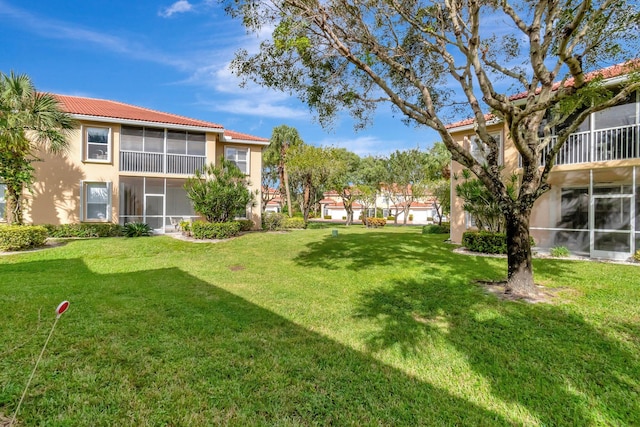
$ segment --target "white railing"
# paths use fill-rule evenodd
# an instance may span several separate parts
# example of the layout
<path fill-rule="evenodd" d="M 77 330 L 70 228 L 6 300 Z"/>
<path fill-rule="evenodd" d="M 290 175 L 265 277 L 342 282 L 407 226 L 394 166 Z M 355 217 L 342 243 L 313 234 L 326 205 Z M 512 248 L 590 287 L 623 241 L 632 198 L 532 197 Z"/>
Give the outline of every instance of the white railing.
<path fill-rule="evenodd" d="M 169 154 L 165 156 L 163 153 L 151 153 L 132 151 L 120 151 L 120 171 L 127 172 L 167 173 L 174 174 L 192 175 L 196 169 L 201 169 L 206 163 L 206 156 L 200 156 Z"/>
<path fill-rule="evenodd" d="M 172 154 L 167 154 L 167 173 L 174 174 L 183 174 L 192 175 L 196 169 L 202 170 L 206 163 L 206 158 L 202 156 L 182 155 Z"/>
<path fill-rule="evenodd" d="M 571 134 L 556 156 L 555 165 L 563 165 L 615 160 L 640 158 L 640 125 L 629 125 L 613 128 L 582 132 Z M 554 135 L 542 152 L 541 165 L 545 165 L 544 159 L 558 139 Z M 519 167 L 522 167 L 522 159 L 519 157 Z"/>

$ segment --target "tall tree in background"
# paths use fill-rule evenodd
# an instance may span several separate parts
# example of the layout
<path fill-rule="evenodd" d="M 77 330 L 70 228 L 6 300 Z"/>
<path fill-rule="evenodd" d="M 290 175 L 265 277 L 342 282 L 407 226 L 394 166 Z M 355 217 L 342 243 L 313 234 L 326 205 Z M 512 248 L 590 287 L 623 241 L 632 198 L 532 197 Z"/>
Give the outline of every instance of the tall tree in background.
<path fill-rule="evenodd" d="M 394 223 L 397 224 L 397 219 L 401 211 L 404 214 L 403 219 L 403 224 L 407 223 L 410 208 L 412 203 L 417 200 L 422 199 L 427 195 L 427 184 L 429 180 L 428 168 L 429 166 L 429 157 L 427 153 L 416 148 L 403 151 L 397 150 L 390 155 L 387 161 L 387 182 L 385 186 L 385 190 L 389 198 L 394 204 Z"/>
<path fill-rule="evenodd" d="M 361 159 L 359 167 L 355 175 L 355 184 L 357 201 L 361 203 L 363 207 L 363 222 L 368 215 L 369 208 L 376 208 L 376 200 L 381 188 L 381 184 L 385 182 L 386 170 L 385 166 L 386 160 L 379 157 L 367 156 Z"/>
<path fill-rule="evenodd" d="M 287 157 L 289 150 L 303 143 L 297 130 L 284 124 L 273 129 L 269 145 L 264 153 L 264 164 L 270 167 L 274 167 L 277 169 L 280 185 L 279 187 L 281 196 L 286 193 L 287 208 L 290 218 L 293 214 L 293 206 L 291 202 L 291 193 L 289 183 L 289 179 L 287 161 Z"/>
<path fill-rule="evenodd" d="M 268 165 L 263 162 L 263 167 L 261 173 L 261 192 L 262 212 L 263 214 L 266 210 L 268 203 L 275 199 L 278 195 L 275 189 L 279 179 L 277 167 L 272 166 Z M 281 198 L 281 192 L 280 195 Z"/>
<path fill-rule="evenodd" d="M 443 217 L 450 214 L 451 200 L 451 185 L 450 178 L 451 172 L 450 168 L 451 164 L 451 155 L 444 144 L 438 141 L 428 152 L 427 164 L 428 178 L 428 191 L 433 197 L 433 206 L 437 217 L 438 225 L 442 225 Z"/>
<path fill-rule="evenodd" d="M 9 224 L 22 224 L 23 218 L 21 197 L 24 187 L 29 188 L 33 182 L 35 172 L 32 163 L 38 160 L 37 156 L 38 150 L 46 150 L 55 154 L 63 154 L 68 149 L 67 132 L 74 128 L 75 124 L 72 118 L 61 110 L 57 101 L 52 95 L 37 92 L 30 78 L 26 75 L 17 75 L 12 72 L 8 76 L 0 72 L 0 180 L 6 184 L 6 219 Z"/>
<path fill-rule="evenodd" d="M 347 227 L 353 222 L 353 205 L 358 197 L 359 190 L 356 185 L 357 173 L 360 167 L 360 156 L 343 148 L 332 148 L 326 150 L 331 160 L 327 182 L 328 188 L 337 192 L 341 199 L 347 215 L 346 222 Z"/>
<path fill-rule="evenodd" d="M 348 110 L 365 126 L 378 103 L 388 103 L 410 123 L 435 128 L 455 161 L 472 171 L 496 199 L 507 224 L 508 268 L 507 291 L 524 296 L 538 293 L 534 284 L 529 233 L 529 222 L 534 202 L 549 189 L 547 179 L 558 151 L 588 115 L 619 103 L 640 87 L 638 73 L 620 81 L 617 91 L 610 91 L 601 85 L 601 78 L 587 78 L 586 72 L 636 57 L 639 34 L 639 3 L 622 0 L 487 1 L 467 0 L 374 0 L 356 3 L 345 0 L 277 0 L 266 2 L 247 0 L 228 0 L 226 4 L 231 15 L 239 16 L 249 29 L 257 31 L 266 26 L 275 28 L 271 39 L 263 41 L 257 54 L 239 51 L 233 65 L 235 72 L 262 85 L 298 95 L 301 100 L 317 111 L 321 123 L 326 124 L 341 110 Z M 489 113 L 503 122 L 523 161 L 519 190 L 511 197 L 501 174 L 499 142 L 488 133 Z M 487 156 L 474 159 L 469 149 L 455 142 L 445 124 L 460 117 L 473 117 L 477 137 L 486 148 Z M 508 93 L 523 92 L 520 103 L 513 103 Z M 552 139 L 551 130 L 559 125 L 563 129 Z M 544 138 L 539 138 L 539 129 L 544 129 Z"/>
<path fill-rule="evenodd" d="M 302 211 L 305 223 L 308 222 L 310 209 L 316 198 L 317 192 L 320 187 L 325 184 L 330 173 L 329 171 L 332 164 L 330 156 L 326 149 L 309 145 L 303 143 L 296 146 L 291 150 L 287 161 L 291 177 L 292 184 L 298 187 L 302 199 L 301 202 Z"/>

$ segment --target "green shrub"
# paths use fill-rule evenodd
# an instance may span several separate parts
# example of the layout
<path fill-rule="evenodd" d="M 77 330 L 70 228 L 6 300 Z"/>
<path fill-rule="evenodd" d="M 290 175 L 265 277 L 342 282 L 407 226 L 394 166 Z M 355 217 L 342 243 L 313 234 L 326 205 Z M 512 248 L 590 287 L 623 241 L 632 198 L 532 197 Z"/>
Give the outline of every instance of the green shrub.
<path fill-rule="evenodd" d="M 252 220 L 247 219 L 243 219 L 241 220 L 236 220 L 240 225 L 240 231 L 250 231 L 254 228 L 255 224 Z"/>
<path fill-rule="evenodd" d="M 292 218 L 285 218 L 281 224 L 281 228 L 286 229 L 302 229 L 306 228 L 306 223 L 305 223 L 303 218 L 294 217 Z"/>
<path fill-rule="evenodd" d="M 633 259 L 636 261 L 640 262 L 640 250 L 637 250 L 633 256 Z"/>
<path fill-rule="evenodd" d="M 367 227 L 371 227 L 375 228 L 379 227 L 383 227 L 386 225 L 386 221 L 388 221 L 384 218 L 380 218 L 368 217 L 365 220 L 365 224 Z"/>
<path fill-rule="evenodd" d="M 140 222 L 129 222 L 124 225 L 124 235 L 127 237 L 143 237 L 152 235 L 153 231 L 149 224 L 144 223 Z"/>
<path fill-rule="evenodd" d="M 569 249 L 563 246 L 558 246 L 550 249 L 550 255 L 554 257 L 566 257 L 570 256 L 570 252 Z"/>
<path fill-rule="evenodd" d="M 386 218 L 386 219 L 390 221 L 393 221 L 395 217 L 392 215 L 391 215 Z"/>
<path fill-rule="evenodd" d="M 429 224 L 422 227 L 422 234 L 449 234 L 450 230 L 449 226 L 433 224 Z"/>
<path fill-rule="evenodd" d="M 475 252 L 494 254 L 506 254 L 507 252 L 506 233 L 499 233 L 484 231 L 468 231 L 463 233 L 462 241 L 462 245 L 468 249 Z M 530 242 L 531 246 L 534 246 L 534 240 L 530 236 Z"/>
<path fill-rule="evenodd" d="M 269 212 L 263 215 L 262 222 L 263 229 L 270 231 L 272 231 L 280 229 L 285 218 L 285 214 L 274 212 Z"/>
<path fill-rule="evenodd" d="M 342 216 L 342 220 L 346 220 L 348 218 L 346 216 Z"/>
<path fill-rule="evenodd" d="M 413 221 L 414 217 L 413 214 L 410 214 L 408 218 L 409 221 Z"/>
<path fill-rule="evenodd" d="M 181 220 L 179 224 L 179 228 L 185 235 L 190 236 L 191 234 L 191 228 L 192 222 L 189 220 Z"/>
<path fill-rule="evenodd" d="M 15 251 L 27 249 L 35 247 L 43 246 L 47 238 L 48 234 L 47 229 L 43 226 L 30 226 L 9 225 L 5 226 L 0 226 L 0 251 Z"/>
<path fill-rule="evenodd" d="M 332 218 L 332 216 L 330 215 L 325 215 L 324 218 L 326 220 L 331 220 Z"/>
<path fill-rule="evenodd" d="M 195 221 L 191 227 L 192 234 L 195 239 L 223 239 L 235 236 L 240 232 L 241 226 L 239 222 L 235 221 L 219 223 L 212 223 L 201 221 Z"/>
<path fill-rule="evenodd" d="M 123 230 L 120 225 L 112 223 L 76 223 L 74 224 L 66 224 L 56 225 L 48 224 L 43 226 L 47 229 L 49 237 L 64 238 L 110 237 L 123 236 Z"/>

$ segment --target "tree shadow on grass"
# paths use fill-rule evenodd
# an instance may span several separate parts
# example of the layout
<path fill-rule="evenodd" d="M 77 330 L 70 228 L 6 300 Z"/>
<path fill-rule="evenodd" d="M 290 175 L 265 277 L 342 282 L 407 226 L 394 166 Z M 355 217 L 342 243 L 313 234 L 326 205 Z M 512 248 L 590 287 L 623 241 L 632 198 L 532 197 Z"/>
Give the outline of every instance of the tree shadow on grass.
<path fill-rule="evenodd" d="M 146 270 L 123 274 L 95 274 L 80 259 L 6 263 L 0 266 L 0 273 L 6 280 L 0 286 L 0 302 L 13 308 L 5 317 L 0 340 L 0 348 L 20 340 L 29 332 L 39 307 L 53 307 L 63 299 L 71 300 L 71 307 L 60 321 L 22 407 L 20 418 L 25 425 L 438 425 L 509 425 L 509 421 L 498 414 L 383 364 L 375 359 L 299 326 L 276 314 L 175 268 Z M 43 328 L 38 339 L 0 358 L 0 412 L 12 413 L 47 331 Z"/>
<path fill-rule="evenodd" d="M 463 355 L 471 368 L 489 383 L 491 394 L 503 400 L 526 407 L 544 425 L 640 425 L 640 406 L 637 396 L 640 391 L 640 364 L 636 352 L 587 323 L 582 317 L 560 307 L 543 304 L 505 303 L 482 294 L 479 287 L 460 286 L 459 280 L 442 278 L 435 280 L 397 282 L 392 288 L 368 290 L 362 293 L 356 316 L 376 322 L 379 330 L 367 337 L 369 350 L 376 351 L 400 346 L 406 356 L 424 351 L 434 342 L 448 343 Z M 636 334 L 632 341 L 638 341 L 638 328 L 620 325 L 626 334 Z"/>
<path fill-rule="evenodd" d="M 416 261 L 430 261 L 434 259 L 449 259 L 453 256 L 451 252 L 452 248 L 442 244 L 441 236 L 424 236 L 417 229 L 415 233 L 399 233 L 379 231 L 372 231 L 364 233 L 343 233 L 336 237 L 327 236 L 322 239 L 309 243 L 306 250 L 293 259 L 297 264 L 307 267 L 317 267 L 329 270 L 345 269 L 357 271 L 367 269 L 373 266 L 398 265 L 398 263 Z"/>

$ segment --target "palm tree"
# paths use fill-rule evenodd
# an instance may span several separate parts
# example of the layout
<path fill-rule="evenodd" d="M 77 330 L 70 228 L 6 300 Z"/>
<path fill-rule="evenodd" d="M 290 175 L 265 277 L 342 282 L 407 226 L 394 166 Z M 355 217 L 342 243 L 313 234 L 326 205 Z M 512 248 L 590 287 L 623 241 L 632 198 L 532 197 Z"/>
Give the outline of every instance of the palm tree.
<path fill-rule="evenodd" d="M 0 180 L 6 184 L 6 217 L 9 224 L 22 224 L 21 196 L 24 187 L 30 185 L 34 179 L 34 169 L 31 162 L 38 161 L 36 154 L 38 150 L 45 149 L 55 154 L 63 153 L 68 149 L 67 135 L 69 130 L 75 127 L 74 121 L 69 114 L 62 111 L 54 95 L 37 92 L 30 78 L 26 74 L 17 75 L 12 72 L 8 75 L 0 72 Z"/>
<path fill-rule="evenodd" d="M 288 150 L 303 143 L 297 130 L 284 124 L 273 129 L 272 135 L 270 140 L 270 144 L 264 154 L 264 161 L 266 165 L 270 165 L 277 168 L 280 185 L 280 194 L 283 194 L 283 187 L 286 194 L 288 211 L 290 218 L 293 214 L 291 199 L 291 195 L 289 183 L 286 158 Z"/>

